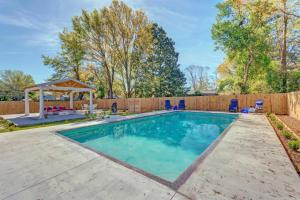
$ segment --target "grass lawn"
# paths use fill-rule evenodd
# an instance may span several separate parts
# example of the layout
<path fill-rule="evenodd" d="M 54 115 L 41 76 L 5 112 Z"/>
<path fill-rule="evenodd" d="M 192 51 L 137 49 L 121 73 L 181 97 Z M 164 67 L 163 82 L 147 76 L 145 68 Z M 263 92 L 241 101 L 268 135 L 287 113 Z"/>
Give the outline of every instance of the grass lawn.
<path fill-rule="evenodd" d="M 77 119 L 69 120 L 54 122 L 47 123 L 35 125 L 33 125 L 22 127 L 18 127 L 9 122 L 10 121 L 4 120 L 0 120 L 0 133 L 7 132 L 22 130 L 24 130 L 36 128 L 52 126 L 58 125 L 71 123 L 78 122 L 86 122 L 91 120 L 89 118 L 85 118 L 83 119 Z"/>

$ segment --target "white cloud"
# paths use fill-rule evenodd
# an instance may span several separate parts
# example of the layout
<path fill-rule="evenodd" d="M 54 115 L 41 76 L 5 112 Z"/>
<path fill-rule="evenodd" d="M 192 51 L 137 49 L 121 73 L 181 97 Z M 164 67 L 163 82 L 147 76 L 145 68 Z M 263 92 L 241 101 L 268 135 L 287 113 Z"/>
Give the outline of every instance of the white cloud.
<path fill-rule="evenodd" d="M 50 22 L 46 22 L 48 23 L 40 24 L 38 30 L 38 31 L 32 34 L 32 37 L 27 40 L 27 44 L 31 45 L 40 46 L 47 46 L 48 50 L 52 50 L 57 48 L 59 44 L 59 38 L 58 34 L 63 30 L 63 27 L 62 27 Z"/>
<path fill-rule="evenodd" d="M 16 12 L 10 15 L 6 15 L 0 14 L 0 24 L 12 25 L 13 26 L 25 28 L 35 28 L 35 26 L 31 20 L 29 19 L 28 18 L 24 13 L 20 12 Z"/>
<path fill-rule="evenodd" d="M 71 24 L 71 17 L 77 15 L 81 12 L 81 9 L 88 9 L 99 8 L 110 3 L 112 0 L 84 0 L 86 1 L 78 0 L 57 0 L 57 10 L 58 16 L 54 15 L 47 15 L 41 12 L 36 12 L 30 7 L 25 7 L 21 4 L 17 2 L 12 2 L 4 0 L 0 0 L 0 3 L 5 2 L 6 4 L 11 6 L 14 5 L 16 11 L 4 13 L 6 12 L 0 13 L 0 25 L 7 25 L 24 30 L 21 35 L 16 32 L 12 35 L 6 35 L 2 36 L 2 39 L 7 38 L 14 38 L 18 41 L 24 41 L 25 44 L 32 46 L 37 46 L 44 47 L 48 51 L 57 50 L 59 46 L 59 38 L 58 33 L 62 31 L 64 27 Z"/>
<path fill-rule="evenodd" d="M 44 46 L 48 48 L 48 50 L 52 50 L 54 48 L 58 47 L 59 42 L 58 37 L 58 33 L 63 30 L 63 26 L 60 26 L 54 22 L 45 20 L 38 16 L 23 10 L 19 10 L 7 15 L 0 14 L 0 24 L 8 25 L 23 29 L 31 33 L 26 33 L 22 35 L 17 34 L 13 36 L 7 35 L 8 38 L 14 37 L 20 40 L 20 39 L 25 41 L 25 44 L 36 46 Z"/>
<path fill-rule="evenodd" d="M 109 4 L 112 0 L 56 0 L 58 13 L 64 13 L 63 15 L 57 16 L 47 16 L 42 13 L 38 13 L 33 10 L 24 10 L 25 8 L 18 5 L 18 10 L 7 14 L 0 14 L 0 24 L 4 24 L 28 30 L 32 33 L 30 34 L 26 33 L 26 39 L 24 36 L 16 35 L 19 39 L 21 36 L 27 45 L 40 46 L 50 49 L 58 48 L 59 42 L 58 33 L 63 30 L 63 27 L 71 23 L 71 17 L 80 13 L 82 9 L 88 9 L 99 8 Z M 127 4 L 135 9 L 143 9 L 152 21 L 160 24 L 167 30 L 172 28 L 171 37 L 174 32 L 179 33 L 175 35 L 180 41 L 193 35 L 195 28 L 199 26 L 199 19 L 191 15 L 188 15 L 180 11 L 176 11 L 169 7 L 164 6 L 144 0 L 124 0 L 126 4 Z"/>

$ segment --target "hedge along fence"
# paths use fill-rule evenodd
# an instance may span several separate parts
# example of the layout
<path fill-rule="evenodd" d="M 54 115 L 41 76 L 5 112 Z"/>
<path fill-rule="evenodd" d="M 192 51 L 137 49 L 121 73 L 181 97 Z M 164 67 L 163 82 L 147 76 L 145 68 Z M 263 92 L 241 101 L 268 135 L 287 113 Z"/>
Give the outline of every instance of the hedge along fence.
<path fill-rule="evenodd" d="M 94 103 L 97 104 L 97 108 L 102 109 L 110 109 L 112 104 L 112 103 L 116 102 L 118 106 L 118 109 L 125 110 L 129 109 L 129 112 L 136 112 L 134 113 L 146 112 L 156 110 L 163 110 L 166 98 L 170 100 L 172 105 L 178 105 L 179 100 L 184 99 L 188 110 L 192 110 L 215 111 L 228 111 L 228 107 L 231 99 L 237 98 L 239 102 L 239 109 L 240 109 L 246 106 L 254 106 L 257 99 L 263 99 L 264 101 L 263 112 L 273 112 L 277 114 L 282 114 L 295 113 L 288 110 L 287 102 L 288 94 L 250 94 L 246 95 L 231 95 L 209 96 L 178 97 L 147 98 L 111 99 L 94 100 Z M 0 103 L 0 115 L 11 114 L 15 114 L 24 113 L 24 101 L 4 101 Z M 45 106 L 56 106 L 60 105 L 62 106 L 69 107 L 69 101 L 45 101 Z M 30 102 L 30 112 L 32 113 L 39 112 L 39 102 Z M 84 104 L 88 104 L 88 101 L 74 101 L 74 109 L 81 109 Z M 299 107 L 300 105 L 299 99 L 297 103 Z M 289 108 L 293 108 L 290 105 Z"/>

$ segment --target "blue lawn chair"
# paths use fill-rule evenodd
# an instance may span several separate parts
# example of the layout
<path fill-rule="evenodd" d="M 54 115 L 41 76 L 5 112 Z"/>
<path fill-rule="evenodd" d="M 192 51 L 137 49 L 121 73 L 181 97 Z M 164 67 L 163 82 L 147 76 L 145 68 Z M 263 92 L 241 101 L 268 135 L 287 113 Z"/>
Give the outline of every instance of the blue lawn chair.
<path fill-rule="evenodd" d="M 170 100 L 165 100 L 165 109 L 168 110 L 172 109 L 172 106 Z"/>
<path fill-rule="evenodd" d="M 229 112 L 237 112 L 238 110 L 238 100 L 236 99 L 231 99 L 229 107 Z"/>
<path fill-rule="evenodd" d="M 245 108 L 241 109 L 241 113 L 249 113 L 249 107 L 243 107 Z"/>
<path fill-rule="evenodd" d="M 259 99 L 257 101 L 256 99 L 255 110 L 262 110 L 263 108 L 263 100 Z"/>
<path fill-rule="evenodd" d="M 179 100 L 178 110 L 184 110 L 185 108 L 185 100 Z"/>

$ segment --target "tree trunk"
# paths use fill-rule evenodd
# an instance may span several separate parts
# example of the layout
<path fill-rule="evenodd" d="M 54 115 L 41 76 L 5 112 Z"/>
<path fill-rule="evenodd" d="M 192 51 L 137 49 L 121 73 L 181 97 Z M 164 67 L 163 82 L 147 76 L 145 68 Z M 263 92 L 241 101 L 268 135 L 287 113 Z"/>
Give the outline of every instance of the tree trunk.
<path fill-rule="evenodd" d="M 131 78 L 130 74 L 131 75 L 129 66 L 128 61 L 127 55 L 124 62 L 125 77 L 126 89 L 126 96 L 127 98 L 131 98 L 132 94 L 131 93 L 132 88 L 131 90 Z"/>
<path fill-rule="evenodd" d="M 113 68 L 111 74 L 110 71 L 107 65 L 107 63 L 104 63 L 104 65 L 107 77 L 108 87 L 108 98 L 111 99 L 113 98 L 113 81 L 114 73 Z"/>
<path fill-rule="evenodd" d="M 108 98 L 111 99 L 113 98 L 113 85 L 111 81 L 108 81 L 109 90 L 108 93 Z"/>
<path fill-rule="evenodd" d="M 286 13 L 287 10 L 286 5 L 286 1 L 284 0 L 283 3 L 283 10 L 284 8 L 283 17 L 283 36 L 281 56 L 281 67 L 282 79 L 282 83 L 281 92 L 287 92 L 287 33 L 288 17 Z"/>
<path fill-rule="evenodd" d="M 81 67 L 78 66 L 74 68 L 75 78 L 76 80 L 81 81 L 80 78 L 80 73 L 79 68 Z"/>
<path fill-rule="evenodd" d="M 73 67 L 73 70 L 75 75 L 75 79 L 79 81 L 81 81 L 80 76 L 80 70 L 79 72 L 80 66 L 75 66 L 77 67 Z M 82 100 L 84 96 L 85 95 L 81 92 L 79 92 L 78 95 L 79 100 Z"/>
<path fill-rule="evenodd" d="M 241 88 L 241 93 L 243 94 L 247 94 L 248 92 L 248 84 L 249 70 L 252 63 L 252 60 L 253 58 L 251 53 L 248 63 L 245 66 L 244 71 L 243 82 Z"/>

